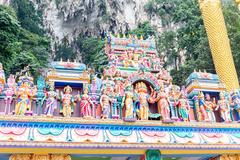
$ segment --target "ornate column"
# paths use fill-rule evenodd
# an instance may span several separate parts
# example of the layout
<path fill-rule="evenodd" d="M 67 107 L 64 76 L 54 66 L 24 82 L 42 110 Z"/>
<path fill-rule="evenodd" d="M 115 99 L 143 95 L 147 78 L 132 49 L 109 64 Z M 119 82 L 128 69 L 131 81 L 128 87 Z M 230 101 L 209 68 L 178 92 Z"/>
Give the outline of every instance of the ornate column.
<path fill-rule="evenodd" d="M 239 88 L 239 84 L 237 75 L 232 55 L 229 40 L 221 7 L 221 0 L 199 0 L 199 3 L 205 27 L 207 33 L 212 55 L 215 68 L 222 82 L 224 82 L 228 91 Z"/>
<path fill-rule="evenodd" d="M 14 154 L 10 156 L 9 160 L 71 160 L 71 156 L 70 155 L 62 154 Z"/>

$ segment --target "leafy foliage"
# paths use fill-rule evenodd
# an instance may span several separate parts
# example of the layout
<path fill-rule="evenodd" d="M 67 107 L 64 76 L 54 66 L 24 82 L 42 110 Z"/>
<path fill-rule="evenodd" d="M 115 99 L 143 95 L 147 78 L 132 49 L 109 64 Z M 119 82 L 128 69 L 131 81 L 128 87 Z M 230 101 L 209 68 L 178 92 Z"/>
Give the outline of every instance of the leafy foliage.
<path fill-rule="evenodd" d="M 14 74 L 22 69 L 26 66 L 29 65 L 31 69 L 32 75 L 37 76 L 39 68 L 46 66 L 48 62 L 49 50 L 49 43 L 48 39 L 23 28 L 21 26 L 16 14 L 12 8 L 0 5 L 0 57 L 0 61 L 3 65 L 7 75 L 11 73 Z"/>
<path fill-rule="evenodd" d="M 17 15 L 18 18 L 22 27 L 23 28 L 32 32 L 39 35 L 43 35 L 44 34 L 44 30 L 42 28 L 42 16 L 41 11 L 36 11 L 32 2 L 28 0 L 20 0 L 22 1 L 17 0 L 13 0 L 11 3 L 13 7 L 16 11 Z"/>
<path fill-rule="evenodd" d="M 201 14 L 198 3 L 198 0 L 173 0 L 169 1 L 161 0 L 150 0 L 148 4 L 144 7 L 150 16 L 154 14 L 158 14 L 161 18 L 163 27 L 170 28 L 165 30 L 158 38 L 159 49 L 161 53 L 165 54 L 167 58 L 167 63 L 168 67 L 173 65 L 171 72 L 173 79 L 174 83 L 181 85 L 185 84 L 185 80 L 194 69 L 199 70 L 205 69 L 209 72 L 215 73 L 215 71 L 208 41 Z M 240 39 L 240 12 L 237 7 L 233 1 L 223 1 L 223 10 L 225 18 L 227 28 L 232 50 L 233 55 L 238 75 L 240 75 L 240 47 L 239 43 Z M 178 26 L 172 29 L 171 26 Z M 179 54 L 184 52 L 184 54 L 182 55 Z M 183 64 L 179 66 L 179 64 Z"/>
<path fill-rule="evenodd" d="M 76 43 L 78 47 L 82 54 L 82 58 L 83 62 L 84 63 L 91 66 L 92 67 L 97 71 L 100 72 L 102 71 L 104 66 L 108 63 L 106 54 L 105 54 L 104 50 L 104 46 L 105 42 L 104 39 L 92 37 L 85 37 L 81 35 L 78 38 Z"/>
<path fill-rule="evenodd" d="M 148 38 L 148 36 L 155 36 L 156 34 L 156 30 L 151 26 L 149 22 L 143 22 L 145 23 L 140 23 L 137 28 L 132 30 L 127 33 L 128 34 L 133 34 L 139 36 L 137 37 L 143 36 L 144 39 Z"/>

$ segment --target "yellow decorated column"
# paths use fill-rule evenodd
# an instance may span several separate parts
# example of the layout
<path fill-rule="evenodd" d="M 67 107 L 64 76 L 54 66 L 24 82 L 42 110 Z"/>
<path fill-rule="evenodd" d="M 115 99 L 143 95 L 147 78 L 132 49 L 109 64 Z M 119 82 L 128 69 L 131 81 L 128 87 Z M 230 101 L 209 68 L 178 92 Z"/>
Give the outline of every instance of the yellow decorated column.
<path fill-rule="evenodd" d="M 199 3 L 202 14 L 205 27 L 208 37 L 210 47 L 216 71 L 222 82 L 224 82 L 228 91 L 239 88 L 238 78 L 237 75 L 233 59 L 229 40 L 221 7 L 221 0 L 199 0 Z"/>

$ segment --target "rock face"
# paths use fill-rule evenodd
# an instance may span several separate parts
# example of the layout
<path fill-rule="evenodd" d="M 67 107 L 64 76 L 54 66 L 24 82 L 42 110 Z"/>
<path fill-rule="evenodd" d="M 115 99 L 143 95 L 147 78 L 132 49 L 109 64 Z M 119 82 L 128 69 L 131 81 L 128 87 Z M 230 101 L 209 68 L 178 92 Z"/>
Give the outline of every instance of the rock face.
<path fill-rule="evenodd" d="M 42 10 L 43 14 L 44 26 L 46 30 L 55 42 L 60 42 L 65 36 L 69 41 L 73 41 L 75 37 L 81 33 L 87 35 L 100 35 L 104 34 L 109 31 L 113 33 L 124 32 L 136 28 L 138 24 L 146 21 L 150 21 L 151 25 L 156 26 L 159 30 L 161 27 L 161 23 L 159 20 L 160 18 L 155 15 L 151 15 L 151 20 L 147 14 L 143 7 L 147 4 L 148 0 L 40 0 L 31 0 L 35 6 L 37 10 Z"/>
<path fill-rule="evenodd" d="M 0 0 L 0 4 L 6 5 L 10 5 L 11 0 Z"/>

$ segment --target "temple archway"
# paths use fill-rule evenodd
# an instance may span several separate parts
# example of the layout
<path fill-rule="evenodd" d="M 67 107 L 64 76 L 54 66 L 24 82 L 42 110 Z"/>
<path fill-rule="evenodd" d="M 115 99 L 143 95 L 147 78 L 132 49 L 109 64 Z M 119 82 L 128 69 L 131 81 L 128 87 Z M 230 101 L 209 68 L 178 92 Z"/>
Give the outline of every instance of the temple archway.
<path fill-rule="evenodd" d="M 145 73 L 141 74 L 137 73 L 133 73 L 135 74 L 130 75 L 127 80 L 133 85 L 134 84 L 137 82 L 142 81 L 151 85 L 152 87 L 153 85 L 153 89 L 158 90 L 160 89 L 160 85 L 157 78 L 154 75 L 150 73 Z"/>

